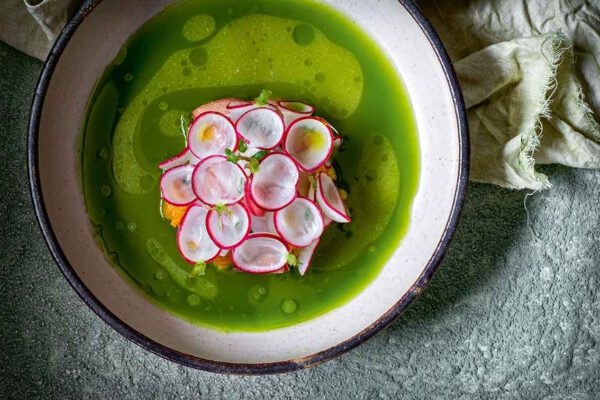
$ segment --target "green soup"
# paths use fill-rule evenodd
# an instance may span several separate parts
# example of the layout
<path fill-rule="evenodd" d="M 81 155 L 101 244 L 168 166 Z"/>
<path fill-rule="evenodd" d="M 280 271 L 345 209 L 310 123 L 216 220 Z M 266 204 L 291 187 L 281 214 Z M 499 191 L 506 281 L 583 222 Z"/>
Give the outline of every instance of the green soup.
<path fill-rule="evenodd" d="M 147 296 L 168 310 L 196 324 L 224 330 L 257 331 L 287 326 L 311 319 L 341 305 L 363 290 L 375 277 L 392 254 L 407 228 L 411 204 L 418 182 L 418 152 L 415 126 L 407 94 L 391 63 L 373 41 L 353 23 L 329 7 L 309 0 L 188 0 L 171 5 L 132 36 L 99 81 L 90 100 L 82 141 L 82 186 L 88 212 L 99 241 L 112 263 L 123 271 Z M 161 215 L 158 163 L 178 153 L 185 145 L 186 119 L 193 108 L 213 100 L 228 97 L 252 99 L 263 89 L 271 90 L 275 98 L 303 101 L 317 106 L 317 114 L 329 120 L 347 140 L 337 157 L 338 184 L 350 194 L 347 200 L 353 222 L 333 225 L 325 232 L 307 275 L 301 277 L 295 269 L 280 275 L 253 275 L 232 270 L 220 271 L 209 265 L 204 276 L 191 277 L 191 268 L 178 253 L 174 228 Z"/>

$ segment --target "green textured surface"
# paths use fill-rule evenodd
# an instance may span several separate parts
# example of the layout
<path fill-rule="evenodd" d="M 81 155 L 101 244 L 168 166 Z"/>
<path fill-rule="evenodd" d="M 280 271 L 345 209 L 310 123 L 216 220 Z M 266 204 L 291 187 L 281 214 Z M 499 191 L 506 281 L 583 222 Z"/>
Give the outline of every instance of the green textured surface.
<path fill-rule="evenodd" d="M 600 246 L 599 172 L 553 167 L 544 168 L 556 187 L 529 198 L 530 231 L 523 203 L 525 194 L 479 184 L 470 184 L 463 219 L 443 266 L 420 298 L 393 326 L 350 353 L 321 366 L 285 375 L 261 377 L 220 376 L 188 369 L 156 357 L 122 338 L 91 312 L 68 285 L 51 258 L 36 223 L 29 196 L 26 167 L 26 132 L 30 103 L 41 64 L 0 43 L 0 217 L 0 398 L 25 398 L 189 398 L 362 398 L 366 399 L 429 398 L 509 398 L 594 399 L 600 397 Z"/>

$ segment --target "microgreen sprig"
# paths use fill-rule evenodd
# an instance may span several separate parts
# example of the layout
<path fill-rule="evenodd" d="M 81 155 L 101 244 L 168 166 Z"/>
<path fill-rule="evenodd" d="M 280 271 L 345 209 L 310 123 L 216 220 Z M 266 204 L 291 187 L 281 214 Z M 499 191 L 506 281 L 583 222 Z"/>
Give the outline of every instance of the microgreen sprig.
<path fill-rule="evenodd" d="M 255 103 L 258 105 L 262 106 L 267 105 L 272 95 L 272 91 L 263 89 L 260 94 L 258 98 L 255 99 Z"/>
<path fill-rule="evenodd" d="M 260 162 L 265 156 L 269 154 L 269 151 L 265 150 L 262 150 L 249 157 L 248 156 L 244 156 L 231 150 L 228 147 L 225 151 L 225 155 L 228 161 L 232 163 L 236 163 L 241 160 L 249 162 L 247 167 L 252 174 L 258 172 Z"/>
<path fill-rule="evenodd" d="M 300 265 L 299 264 L 297 257 L 292 253 L 288 253 L 286 257 L 287 264 L 292 267 Z"/>
<path fill-rule="evenodd" d="M 206 267 L 206 263 L 204 262 L 199 262 L 195 264 L 192 270 L 191 275 L 192 277 L 201 276 L 205 274 Z"/>

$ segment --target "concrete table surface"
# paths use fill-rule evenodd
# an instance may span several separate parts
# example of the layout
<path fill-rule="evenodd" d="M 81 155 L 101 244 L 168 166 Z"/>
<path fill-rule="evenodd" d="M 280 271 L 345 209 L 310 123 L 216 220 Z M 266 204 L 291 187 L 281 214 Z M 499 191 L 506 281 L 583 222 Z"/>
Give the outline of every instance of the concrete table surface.
<path fill-rule="evenodd" d="M 526 194 L 481 184 L 470 184 L 464 213 L 457 233 L 442 266 L 419 300 L 392 326 L 352 352 L 323 365 L 295 373 L 265 377 L 223 376 L 189 369 L 159 358 L 122 338 L 88 309 L 66 282 L 49 253 L 37 225 L 29 195 L 26 162 L 26 134 L 30 104 L 41 64 L 0 42 L 0 399 L 141 398 L 312 399 L 321 398 L 404 399 L 460 398 L 593 399 L 600 397 L 600 171 L 574 170 L 561 167 L 544 167 L 555 187 L 527 198 L 528 219 L 524 202 Z"/>

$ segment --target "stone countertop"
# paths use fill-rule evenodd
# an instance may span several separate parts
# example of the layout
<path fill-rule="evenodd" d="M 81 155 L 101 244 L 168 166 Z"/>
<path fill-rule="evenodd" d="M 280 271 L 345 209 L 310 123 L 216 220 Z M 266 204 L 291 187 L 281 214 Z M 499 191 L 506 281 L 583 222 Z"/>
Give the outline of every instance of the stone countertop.
<path fill-rule="evenodd" d="M 295 373 L 265 377 L 223 376 L 189 369 L 159 358 L 122 338 L 88 309 L 66 282 L 51 257 L 37 225 L 29 195 L 26 161 L 26 134 L 31 100 L 41 63 L 0 43 L 0 218 L 0 398 L 114 398 L 187 398 L 268 399 L 335 398 L 396 399 L 466 398 L 589 399 L 600 398 L 600 171 L 574 170 L 561 167 L 544 167 L 555 188 L 527 198 L 528 219 L 524 204 L 526 194 L 481 184 L 470 184 L 463 216 L 454 240 L 440 270 L 413 306 L 392 326 L 352 352 L 323 365 Z"/>

